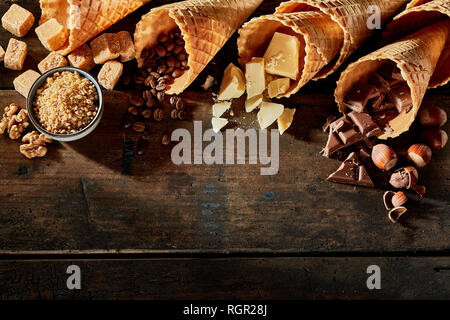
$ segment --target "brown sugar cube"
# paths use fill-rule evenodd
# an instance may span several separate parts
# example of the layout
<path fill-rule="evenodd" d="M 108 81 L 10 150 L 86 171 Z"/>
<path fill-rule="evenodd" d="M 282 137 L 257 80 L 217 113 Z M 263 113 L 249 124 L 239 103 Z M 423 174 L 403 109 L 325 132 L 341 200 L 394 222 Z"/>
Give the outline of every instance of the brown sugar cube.
<path fill-rule="evenodd" d="M 4 58 L 4 64 L 5 68 L 13 70 L 22 70 L 25 60 L 27 56 L 27 43 L 11 38 L 8 45 Z"/>
<path fill-rule="evenodd" d="M 68 65 L 68 63 L 64 56 L 61 55 L 55 52 L 51 52 L 47 57 L 38 64 L 38 68 L 41 73 L 44 73 L 49 70 L 54 68 L 66 66 Z"/>
<path fill-rule="evenodd" d="M 57 19 L 52 18 L 39 26 L 35 30 L 38 37 L 42 44 L 47 50 L 52 51 L 58 50 L 60 48 L 66 43 L 69 33 L 67 29 L 56 20 Z"/>
<path fill-rule="evenodd" d="M 91 50 L 87 44 L 83 44 L 83 45 L 74 51 L 67 57 L 69 61 L 69 62 L 72 66 L 83 70 L 87 72 L 88 72 L 93 68 L 95 67 L 95 63 L 93 59 L 92 51 Z"/>
<path fill-rule="evenodd" d="M 13 82 L 15 90 L 17 91 L 26 98 L 28 95 L 30 89 L 34 82 L 39 78 L 40 74 L 37 72 L 33 70 L 27 70 L 27 71 L 23 73 L 16 78 L 15 78 Z"/>
<path fill-rule="evenodd" d="M 98 82 L 105 88 L 109 90 L 113 90 L 113 89 L 119 80 L 122 74 L 123 70 L 123 64 L 117 61 L 107 61 L 103 66 L 99 72 L 98 77 Z"/>
<path fill-rule="evenodd" d="M 102 35 L 91 41 L 91 46 L 94 62 L 97 64 L 102 64 L 110 60 L 117 59 L 120 55 L 120 45 L 119 38 L 116 34 L 106 33 Z"/>
<path fill-rule="evenodd" d="M 5 53 L 4 49 L 0 46 L 0 62 L 3 61 L 5 54 Z"/>
<path fill-rule="evenodd" d="M 32 13 L 16 4 L 13 4 L 9 9 L 3 16 L 1 20 L 2 20 L 2 24 L 3 28 L 10 32 L 17 37 L 24 37 L 34 24 L 35 19 Z"/>
<path fill-rule="evenodd" d="M 127 31 L 121 31 L 116 34 L 118 35 L 120 46 L 120 61 L 123 62 L 127 62 L 133 60 L 135 57 L 135 47 L 132 39 L 129 32 Z"/>

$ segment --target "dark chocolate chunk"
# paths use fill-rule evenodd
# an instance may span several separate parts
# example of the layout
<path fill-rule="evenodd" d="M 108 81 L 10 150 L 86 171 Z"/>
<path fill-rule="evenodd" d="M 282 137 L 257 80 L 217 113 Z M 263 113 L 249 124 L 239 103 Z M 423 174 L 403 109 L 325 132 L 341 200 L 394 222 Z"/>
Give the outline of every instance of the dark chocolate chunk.
<path fill-rule="evenodd" d="M 360 133 L 367 136 L 372 136 L 381 134 L 381 130 L 368 113 L 358 113 L 353 111 L 348 114 L 348 115 L 352 120 L 359 130 Z"/>
<path fill-rule="evenodd" d="M 364 111 L 365 108 L 369 99 L 376 98 L 379 94 L 378 90 L 373 86 L 369 84 L 363 83 L 356 83 L 352 88 L 345 98 L 344 103 L 348 108 L 354 111 L 360 112 Z"/>
<path fill-rule="evenodd" d="M 390 97 L 394 104 L 397 109 L 398 112 L 401 113 L 404 111 L 409 111 L 413 105 L 410 88 L 409 87 L 405 81 L 404 83 L 398 86 L 391 89 L 390 93 Z"/>
<path fill-rule="evenodd" d="M 348 157 L 341 165 L 336 172 L 332 173 L 327 179 L 329 181 L 339 183 L 370 187 L 375 187 L 365 168 L 359 161 L 358 155 L 353 151 Z"/>

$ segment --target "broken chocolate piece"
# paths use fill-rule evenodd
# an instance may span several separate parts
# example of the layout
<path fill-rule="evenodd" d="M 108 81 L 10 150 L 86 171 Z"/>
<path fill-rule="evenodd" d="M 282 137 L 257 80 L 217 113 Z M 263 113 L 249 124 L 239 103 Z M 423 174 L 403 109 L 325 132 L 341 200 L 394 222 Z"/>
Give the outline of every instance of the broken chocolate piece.
<path fill-rule="evenodd" d="M 322 127 L 323 131 L 326 132 L 327 132 L 331 124 L 336 118 L 336 116 L 332 115 L 327 118 L 325 123 Z"/>
<path fill-rule="evenodd" d="M 353 151 L 348 157 L 341 165 L 336 172 L 332 173 L 326 180 L 329 181 L 339 183 L 370 187 L 375 187 L 365 168 L 359 161 L 358 155 Z"/>
<path fill-rule="evenodd" d="M 363 112 L 369 100 L 376 97 L 380 94 L 378 90 L 373 86 L 369 84 L 365 83 L 358 83 L 353 86 L 353 87 L 347 95 L 344 101 L 345 105 L 350 109 L 357 112 Z"/>
<path fill-rule="evenodd" d="M 373 120 L 368 113 L 362 112 L 363 113 L 358 113 L 353 111 L 348 114 L 348 115 L 352 120 L 354 124 L 358 127 L 360 133 L 367 136 L 373 136 L 378 135 L 382 133 L 380 128 L 378 126 Z"/>
<path fill-rule="evenodd" d="M 397 85 L 404 80 L 401 74 L 401 72 L 394 64 L 390 63 L 387 63 L 383 65 L 377 70 L 377 73 L 381 78 L 387 82 L 389 87 L 393 87 Z"/>
<path fill-rule="evenodd" d="M 391 89 L 390 93 L 390 97 L 393 102 L 399 113 L 401 113 L 404 111 L 408 112 L 411 109 L 413 105 L 410 88 L 409 87 L 405 81 L 404 83 L 398 86 Z"/>

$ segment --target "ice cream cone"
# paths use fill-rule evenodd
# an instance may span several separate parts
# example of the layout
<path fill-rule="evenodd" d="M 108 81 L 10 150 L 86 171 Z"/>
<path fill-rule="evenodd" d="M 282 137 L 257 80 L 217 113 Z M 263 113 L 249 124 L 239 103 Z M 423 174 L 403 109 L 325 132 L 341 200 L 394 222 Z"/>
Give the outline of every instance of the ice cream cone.
<path fill-rule="evenodd" d="M 444 50 L 450 34 L 450 19 L 446 19 L 418 31 L 394 43 L 380 49 L 366 56 L 351 64 L 340 76 L 335 93 L 335 97 L 339 107 L 342 112 L 346 112 L 346 107 L 344 103 L 345 98 L 354 85 L 375 71 L 383 64 L 388 61 L 391 61 L 400 69 L 402 77 L 406 82 L 410 89 L 413 106 L 410 110 L 402 112 L 388 123 L 391 130 L 378 138 L 382 139 L 393 138 L 407 131 L 410 127 L 416 117 L 426 91 L 429 86 L 430 80 L 437 67 L 440 56 Z"/>
<path fill-rule="evenodd" d="M 300 55 L 303 60 L 301 60 L 299 77 L 291 87 L 289 91 L 278 97 L 288 97 L 297 92 L 306 83 L 310 80 L 315 80 L 326 77 L 333 72 L 372 34 L 373 30 L 368 28 L 368 22 L 374 11 L 369 10 L 372 5 L 380 9 L 381 24 L 387 21 L 406 0 L 395 0 L 391 1 L 379 0 L 295 0 L 282 3 L 276 10 L 275 14 L 252 19 L 241 28 L 238 43 L 238 47 L 241 65 L 245 65 L 252 57 L 262 56 L 270 41 L 273 34 L 279 29 L 292 34 L 297 34 L 303 46 L 304 54 Z"/>
<path fill-rule="evenodd" d="M 383 35 L 383 39 L 385 43 L 390 43 L 416 31 L 432 24 L 440 20 L 450 19 L 450 1 L 446 0 L 436 0 L 432 1 L 428 0 L 417 0 L 412 2 L 408 5 L 408 9 L 397 15 L 387 27 Z M 444 50 L 438 62 L 438 66 L 430 81 L 429 87 L 432 88 L 447 84 L 450 80 L 450 41 L 448 41 Z"/>
<path fill-rule="evenodd" d="M 40 20 L 40 24 L 54 18 L 62 25 L 68 29 L 70 34 L 68 40 L 64 46 L 56 52 L 64 55 L 68 54 L 82 45 L 94 37 L 144 4 L 151 0 L 40 0 L 42 15 Z"/>
<path fill-rule="evenodd" d="M 141 56 L 143 50 L 155 46 L 159 35 L 163 33 L 167 33 L 175 28 L 179 28 L 185 41 L 185 49 L 189 56 L 188 63 L 189 69 L 169 87 L 166 93 L 171 94 L 178 94 L 185 90 L 197 77 L 233 34 L 259 5 L 263 0 L 188 0 L 153 9 L 141 19 L 136 28 L 135 37 L 136 55 L 139 67 L 143 67 L 144 61 Z"/>

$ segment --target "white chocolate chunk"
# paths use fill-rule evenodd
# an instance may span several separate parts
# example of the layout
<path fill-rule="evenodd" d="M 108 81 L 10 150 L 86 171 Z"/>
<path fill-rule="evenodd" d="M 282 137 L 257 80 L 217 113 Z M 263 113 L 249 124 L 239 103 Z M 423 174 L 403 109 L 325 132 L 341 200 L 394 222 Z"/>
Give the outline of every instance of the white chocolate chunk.
<path fill-rule="evenodd" d="M 273 103 L 267 102 L 263 102 L 260 107 L 260 111 L 259 111 L 257 116 L 261 129 L 265 129 L 275 122 L 282 114 L 284 110 L 284 106 L 280 104 Z"/>
<path fill-rule="evenodd" d="M 243 71 L 231 63 L 225 70 L 224 75 L 220 89 L 218 97 L 219 100 L 223 101 L 241 97 L 245 90 L 245 77 Z"/>
<path fill-rule="evenodd" d="M 263 95 L 258 95 L 245 101 L 245 108 L 246 112 L 251 112 L 262 104 L 263 100 Z"/>
<path fill-rule="evenodd" d="M 289 127 L 290 127 L 293 121 L 294 115 L 297 109 L 285 108 L 281 116 L 277 119 L 278 127 L 281 136 Z"/>
<path fill-rule="evenodd" d="M 252 98 L 259 95 L 263 93 L 265 89 L 265 79 L 264 62 L 264 58 L 253 58 L 250 62 L 246 64 L 246 74 L 245 72 L 247 93 L 248 99 Z"/>
<path fill-rule="evenodd" d="M 289 78 L 295 80 L 298 78 L 299 70 L 300 40 L 295 36 L 291 36 L 283 33 L 275 32 L 267 50 L 264 56 L 265 64 L 265 69 L 267 73 Z"/>
<path fill-rule="evenodd" d="M 290 86 L 290 79 L 288 78 L 279 78 L 269 83 L 268 88 L 268 94 L 270 98 L 274 98 L 285 93 L 289 90 Z"/>
<path fill-rule="evenodd" d="M 216 134 L 217 133 L 224 127 L 228 124 L 228 120 L 224 118 L 215 118 L 213 117 L 211 121 L 213 130 Z"/>
<path fill-rule="evenodd" d="M 220 117 L 227 111 L 231 108 L 231 102 L 220 102 L 215 104 L 214 104 L 212 108 L 213 108 L 213 117 Z"/>

